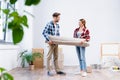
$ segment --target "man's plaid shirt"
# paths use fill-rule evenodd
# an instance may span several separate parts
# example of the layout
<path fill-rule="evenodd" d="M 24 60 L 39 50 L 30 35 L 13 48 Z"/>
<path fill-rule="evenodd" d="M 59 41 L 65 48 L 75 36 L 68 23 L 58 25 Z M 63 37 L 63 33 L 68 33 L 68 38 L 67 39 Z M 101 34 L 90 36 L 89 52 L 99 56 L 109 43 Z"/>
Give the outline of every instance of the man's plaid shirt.
<path fill-rule="evenodd" d="M 59 24 L 56 24 L 56 27 L 54 25 L 53 21 L 50 22 L 45 27 L 43 31 L 43 33 L 42 33 L 46 40 L 47 41 L 51 40 L 49 39 L 49 35 L 52 35 L 52 36 L 60 36 L 59 28 L 60 28 Z M 57 32 L 55 32 L 57 30 Z M 55 29 L 57 29 L 55 30 Z"/>

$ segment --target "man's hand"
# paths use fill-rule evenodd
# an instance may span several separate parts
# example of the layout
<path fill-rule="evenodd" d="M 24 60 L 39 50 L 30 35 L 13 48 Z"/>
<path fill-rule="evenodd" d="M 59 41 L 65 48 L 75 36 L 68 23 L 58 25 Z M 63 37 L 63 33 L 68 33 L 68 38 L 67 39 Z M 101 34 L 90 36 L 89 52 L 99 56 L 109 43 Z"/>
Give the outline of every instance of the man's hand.
<path fill-rule="evenodd" d="M 54 43 L 52 41 L 48 41 L 49 46 L 50 45 Z"/>

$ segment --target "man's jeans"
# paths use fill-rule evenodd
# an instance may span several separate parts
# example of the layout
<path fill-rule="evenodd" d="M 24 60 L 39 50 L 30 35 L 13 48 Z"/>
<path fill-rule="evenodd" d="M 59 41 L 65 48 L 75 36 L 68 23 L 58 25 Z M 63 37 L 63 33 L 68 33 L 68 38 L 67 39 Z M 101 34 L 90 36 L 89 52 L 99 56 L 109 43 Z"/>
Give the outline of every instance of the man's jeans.
<path fill-rule="evenodd" d="M 82 71 L 86 71 L 86 65 L 85 52 L 85 47 L 76 46 L 76 49 L 79 61 L 80 67 L 80 68 Z"/>

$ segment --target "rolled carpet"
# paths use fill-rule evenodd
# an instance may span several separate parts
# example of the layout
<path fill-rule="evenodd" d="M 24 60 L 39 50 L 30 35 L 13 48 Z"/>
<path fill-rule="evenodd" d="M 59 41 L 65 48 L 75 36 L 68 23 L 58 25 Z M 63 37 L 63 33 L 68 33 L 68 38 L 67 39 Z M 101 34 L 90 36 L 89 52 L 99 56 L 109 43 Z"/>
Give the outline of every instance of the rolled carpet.
<path fill-rule="evenodd" d="M 73 38 L 62 37 L 56 36 L 49 36 L 50 40 L 53 41 L 54 44 L 65 45 L 70 45 L 77 46 L 88 47 L 90 45 L 88 44 L 90 43 L 86 42 L 82 44 L 79 43 L 85 39 Z"/>

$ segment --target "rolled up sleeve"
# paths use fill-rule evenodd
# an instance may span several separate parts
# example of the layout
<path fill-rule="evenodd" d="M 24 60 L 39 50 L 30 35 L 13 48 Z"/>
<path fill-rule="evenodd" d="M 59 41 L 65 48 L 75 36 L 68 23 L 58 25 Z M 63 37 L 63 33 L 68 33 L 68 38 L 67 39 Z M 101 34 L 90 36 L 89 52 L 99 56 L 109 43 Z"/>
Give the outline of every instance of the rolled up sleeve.
<path fill-rule="evenodd" d="M 49 38 L 48 29 L 49 31 L 49 25 L 47 24 L 44 29 L 42 35 L 43 33 L 43 35 L 46 40 L 47 41 L 51 40 Z"/>

